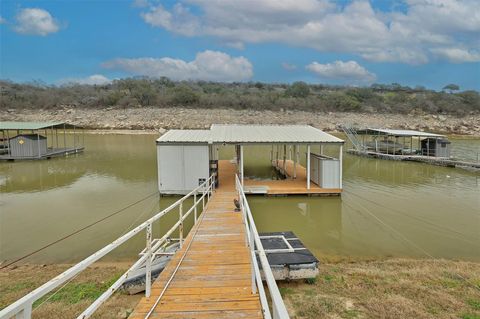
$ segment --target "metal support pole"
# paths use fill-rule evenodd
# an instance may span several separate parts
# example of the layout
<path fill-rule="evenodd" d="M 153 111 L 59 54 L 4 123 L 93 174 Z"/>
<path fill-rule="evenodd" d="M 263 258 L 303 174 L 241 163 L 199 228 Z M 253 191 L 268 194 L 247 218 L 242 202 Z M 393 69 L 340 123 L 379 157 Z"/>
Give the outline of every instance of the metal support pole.
<path fill-rule="evenodd" d="M 293 173 L 293 178 L 296 179 L 296 169 L 298 158 L 298 146 L 296 145 L 294 145 L 294 156 Z"/>
<path fill-rule="evenodd" d="M 147 255 L 146 264 L 146 278 L 145 295 L 147 298 L 150 297 L 151 293 L 151 278 L 152 256 L 152 224 L 148 223 L 146 230 L 146 251 Z"/>
<path fill-rule="evenodd" d="M 73 144 L 75 151 L 76 149 L 76 130 L 74 125 L 73 127 Z"/>
<path fill-rule="evenodd" d="M 37 131 L 37 144 L 38 154 L 38 158 L 42 157 L 41 156 L 40 145 L 40 141 L 39 134 Z"/>
<path fill-rule="evenodd" d="M 180 248 L 182 248 L 183 244 L 183 202 L 181 202 L 179 206 L 179 218 L 180 223 L 179 228 L 179 238 Z"/>
<path fill-rule="evenodd" d="M 198 223 L 197 222 L 197 192 L 195 192 L 194 195 L 194 224 Z"/>
<path fill-rule="evenodd" d="M 306 171 L 307 179 L 307 190 L 310 190 L 310 164 L 311 166 L 310 159 L 310 145 L 308 145 L 307 148 L 307 167 Z"/>
<path fill-rule="evenodd" d="M 242 188 L 244 185 L 244 164 L 243 149 L 243 145 L 240 145 L 240 168 L 241 182 Z"/>
<path fill-rule="evenodd" d="M 341 190 L 343 188 L 343 184 L 342 180 L 343 176 L 343 145 L 340 146 L 339 157 L 339 184 Z"/>
<path fill-rule="evenodd" d="M 66 148 L 66 129 L 65 124 L 63 124 L 64 134 L 64 148 L 66 151 L 67 146 Z"/>
<path fill-rule="evenodd" d="M 320 146 L 320 154 L 323 155 L 324 153 L 324 146 L 322 143 Z"/>

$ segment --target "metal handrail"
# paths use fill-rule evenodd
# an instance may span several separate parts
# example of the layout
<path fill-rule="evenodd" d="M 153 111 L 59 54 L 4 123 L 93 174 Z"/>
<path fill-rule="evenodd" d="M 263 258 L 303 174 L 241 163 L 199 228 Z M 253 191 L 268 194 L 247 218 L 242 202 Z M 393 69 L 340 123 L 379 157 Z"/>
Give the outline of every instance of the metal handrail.
<path fill-rule="evenodd" d="M 149 296 L 151 284 L 151 262 L 156 250 L 158 250 L 171 234 L 178 228 L 180 233 L 180 243 L 182 246 L 183 236 L 183 222 L 193 211 L 195 215 L 195 224 L 197 221 L 197 207 L 202 201 L 202 207 L 205 208 L 205 197 L 209 201 L 215 186 L 214 180 L 212 174 L 206 181 L 174 203 L 127 233 L 123 235 L 104 247 L 49 281 L 0 311 L 0 319 L 7 319 L 12 317 L 29 319 L 31 316 L 33 303 L 66 282 L 109 253 L 142 231 L 146 229 L 147 245 L 146 252 L 118 280 L 85 310 L 78 318 L 89 318 L 100 305 L 104 302 L 117 290 L 118 290 L 128 277 L 131 271 L 136 269 L 146 262 L 146 295 Z M 160 239 L 152 246 L 152 224 L 168 213 L 178 206 L 180 207 L 179 212 L 179 221 Z M 183 215 L 183 202 L 193 195 L 194 197 L 194 203 L 190 209 Z M 197 199 L 199 193 L 203 194 Z"/>
<path fill-rule="evenodd" d="M 238 175 L 236 175 L 236 188 L 238 193 L 240 206 L 243 215 L 247 237 L 247 245 L 251 251 L 252 265 L 252 290 L 255 294 L 258 290 L 264 318 L 283 319 L 288 319 L 289 315 L 286 308 L 280 293 L 270 266 L 253 218 L 249 205 Z M 270 309 L 265 293 L 259 267 L 257 261 L 256 255 L 258 255 L 272 303 L 272 312 Z"/>

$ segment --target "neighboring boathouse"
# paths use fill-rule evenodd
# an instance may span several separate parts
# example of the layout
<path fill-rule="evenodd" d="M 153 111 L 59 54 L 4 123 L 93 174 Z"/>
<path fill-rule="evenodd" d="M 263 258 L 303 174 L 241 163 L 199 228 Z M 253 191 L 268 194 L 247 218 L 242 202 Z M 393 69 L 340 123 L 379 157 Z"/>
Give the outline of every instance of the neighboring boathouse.
<path fill-rule="evenodd" d="M 79 134 L 79 127 L 62 122 L 0 122 L 0 160 L 46 159 L 57 156 L 62 156 L 83 151 L 84 147 L 84 142 L 83 134 Z"/>
<path fill-rule="evenodd" d="M 306 125 L 220 125 L 214 124 L 207 130 L 171 130 L 167 132 L 157 140 L 158 176 L 158 186 L 161 194 L 185 194 L 204 182 L 211 176 L 215 176 L 217 186 L 223 182 L 233 185 L 234 175 L 238 174 L 246 193 L 278 195 L 297 194 L 315 194 L 340 195 L 342 188 L 342 150 L 344 141 L 313 127 Z M 244 176 L 244 148 L 253 145 L 260 145 L 271 146 L 270 155 L 271 164 L 286 178 L 279 180 L 265 180 L 249 179 Z M 219 160 L 218 155 L 219 148 L 233 144 L 236 156 L 231 160 Z M 336 147 L 338 156 L 332 157 L 324 154 L 323 149 L 324 145 L 332 145 Z M 300 145 L 304 151 L 306 167 L 300 165 Z M 317 152 L 312 151 L 315 145 Z"/>

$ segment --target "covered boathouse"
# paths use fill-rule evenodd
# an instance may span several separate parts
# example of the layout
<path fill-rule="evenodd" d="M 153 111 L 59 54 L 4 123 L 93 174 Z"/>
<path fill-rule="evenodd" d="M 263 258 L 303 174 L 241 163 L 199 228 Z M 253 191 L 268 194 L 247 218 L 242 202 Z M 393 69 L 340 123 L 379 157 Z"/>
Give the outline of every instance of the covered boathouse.
<path fill-rule="evenodd" d="M 362 151 L 369 154 L 388 155 L 401 158 L 403 156 L 420 156 L 445 159 L 450 158 L 450 141 L 443 135 L 427 132 L 411 130 L 389 129 L 368 128 L 348 131 L 346 132 L 357 151 Z"/>
<path fill-rule="evenodd" d="M 223 125 L 213 124 L 208 130 L 170 130 L 157 139 L 158 185 L 161 194 L 186 194 L 208 179 L 210 175 L 215 175 L 216 183 L 234 185 L 235 173 L 239 177 L 246 193 L 255 194 L 280 195 L 297 194 L 314 195 L 340 195 L 342 190 L 342 153 L 344 141 L 311 126 L 305 125 Z M 244 148 L 255 145 L 262 145 L 267 147 L 261 149 L 269 153 L 271 165 L 282 175 L 283 179 L 270 180 L 248 179 L 244 173 Z M 228 146 L 235 146 L 235 156 L 231 159 L 219 160 L 219 149 Z M 323 151 L 325 145 L 333 146 L 336 156 L 327 156 Z M 300 165 L 302 161 L 305 166 Z"/>
<path fill-rule="evenodd" d="M 62 122 L 0 122 L 0 160 L 11 160 L 46 159 L 57 156 L 62 156 L 83 151 L 84 147 L 84 143 L 83 128 L 74 125 Z"/>

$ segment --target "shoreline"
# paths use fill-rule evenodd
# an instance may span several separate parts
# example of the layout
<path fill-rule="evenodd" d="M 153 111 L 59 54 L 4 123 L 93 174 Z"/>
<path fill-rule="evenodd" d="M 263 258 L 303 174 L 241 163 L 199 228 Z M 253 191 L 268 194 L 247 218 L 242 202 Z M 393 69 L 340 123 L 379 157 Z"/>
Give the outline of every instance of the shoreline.
<path fill-rule="evenodd" d="M 0 114 L 0 121 L 38 121 L 42 122 L 53 121 L 68 122 L 89 129 L 97 130 L 110 133 L 117 132 L 122 135 L 127 129 L 131 135 L 140 132 L 163 132 L 169 129 L 206 129 L 212 124 L 304 124 L 311 125 L 327 132 L 341 132 L 340 126 L 346 124 L 359 127 L 380 127 L 418 130 L 451 135 L 451 134 L 480 137 L 480 114 L 472 114 L 461 117 L 445 114 L 429 114 L 413 112 L 406 114 L 363 113 L 341 112 L 314 112 L 294 110 L 282 110 L 278 111 L 264 110 L 242 110 L 222 108 L 217 109 L 172 107 L 166 108 L 143 107 L 139 108 L 105 108 L 101 109 L 64 107 L 57 109 L 8 109 Z"/>
<path fill-rule="evenodd" d="M 454 318 L 478 318 L 480 314 L 480 262 L 458 261 L 438 259 L 387 258 L 380 260 L 361 261 L 345 260 L 337 262 L 327 262 L 319 265 L 320 272 L 317 277 L 309 280 L 283 281 L 278 283 L 280 291 L 292 318 Z M 130 266 L 123 262 L 97 262 L 88 268 L 40 307 L 34 311 L 34 318 L 64 318 L 67 311 L 74 318 L 85 309 Z M 16 267 L 10 267 L 0 272 L 0 310 L 68 268 L 73 264 L 24 264 Z M 93 318 L 127 318 L 142 296 L 142 294 L 133 295 L 117 292 L 96 312 Z"/>

